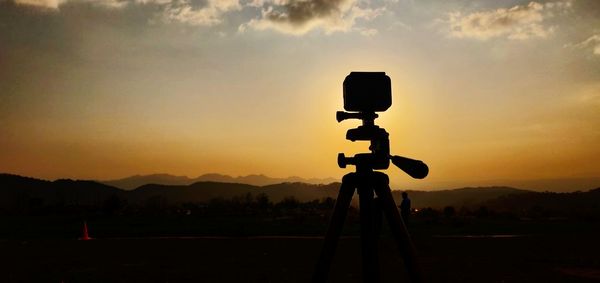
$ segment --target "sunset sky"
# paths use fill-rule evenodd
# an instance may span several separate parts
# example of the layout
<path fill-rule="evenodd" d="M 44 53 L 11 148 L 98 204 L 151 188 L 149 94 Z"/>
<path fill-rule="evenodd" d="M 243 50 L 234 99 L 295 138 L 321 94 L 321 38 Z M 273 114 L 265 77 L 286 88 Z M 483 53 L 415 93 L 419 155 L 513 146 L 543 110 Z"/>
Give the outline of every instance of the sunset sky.
<path fill-rule="evenodd" d="M 546 1 L 270 0 L 0 0 L 0 171 L 41 178 L 114 179 L 136 174 L 163 173 L 194 176 L 213 172 L 232 175 L 263 174 L 275 177 L 340 177 L 351 170 L 337 168 L 336 154 L 344 151 L 347 155 L 368 151 L 368 143 L 345 141 L 345 131 L 360 124 L 355 121 L 335 122 L 335 111 L 342 109 L 342 80 L 351 70 L 384 71 L 392 78 L 393 106 L 376 121 L 390 133 L 392 153 L 425 160 L 432 170 L 428 179 L 415 181 L 395 168 L 388 171 L 394 186 L 421 189 L 487 185 L 517 185 L 558 189 L 562 186 L 583 189 L 600 186 L 600 21 L 600 0 Z"/>

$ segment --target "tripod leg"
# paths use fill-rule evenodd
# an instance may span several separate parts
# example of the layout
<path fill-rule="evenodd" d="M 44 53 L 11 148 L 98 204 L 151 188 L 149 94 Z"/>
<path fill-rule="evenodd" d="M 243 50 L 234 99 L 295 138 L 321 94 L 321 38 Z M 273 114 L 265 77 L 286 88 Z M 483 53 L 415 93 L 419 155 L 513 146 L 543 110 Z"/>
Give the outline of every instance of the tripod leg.
<path fill-rule="evenodd" d="M 393 199 L 389 185 L 389 179 L 385 174 L 381 173 L 381 175 L 377 176 L 378 181 L 375 190 L 381 202 L 382 208 L 390 226 L 390 229 L 396 242 L 407 269 L 411 282 L 423 282 L 421 270 L 417 259 L 416 250 L 411 240 L 405 225 Z"/>
<path fill-rule="evenodd" d="M 343 177 L 342 184 L 338 196 L 327 232 L 325 236 L 324 243 L 321 252 L 312 280 L 313 283 L 322 282 L 326 282 L 332 260 L 334 255 L 338 240 L 340 236 L 347 213 L 349 207 L 356 188 L 355 173 L 349 173 Z"/>
<path fill-rule="evenodd" d="M 370 178 L 366 177 L 360 181 L 358 189 L 359 196 L 360 212 L 361 238 L 362 252 L 363 282 L 379 282 L 379 270 L 376 233 L 374 223 L 374 193 L 370 183 Z"/>
<path fill-rule="evenodd" d="M 373 216 L 375 235 L 377 241 L 378 241 L 381 233 L 383 221 L 383 213 L 381 207 L 381 201 L 378 196 L 374 198 L 373 207 Z"/>

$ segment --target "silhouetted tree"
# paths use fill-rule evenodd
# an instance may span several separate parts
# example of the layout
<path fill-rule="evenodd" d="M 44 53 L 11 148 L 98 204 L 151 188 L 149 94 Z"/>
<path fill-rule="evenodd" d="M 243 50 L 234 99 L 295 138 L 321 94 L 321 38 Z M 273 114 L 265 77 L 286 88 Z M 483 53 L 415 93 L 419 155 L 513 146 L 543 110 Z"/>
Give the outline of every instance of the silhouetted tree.
<path fill-rule="evenodd" d="M 167 208 L 168 208 L 168 200 L 163 196 L 159 195 L 155 195 L 150 197 L 145 201 L 144 209 L 147 213 L 154 214 L 161 214 L 165 213 Z"/>
<path fill-rule="evenodd" d="M 219 198 L 214 198 L 209 201 L 208 203 L 208 207 L 207 207 L 209 212 L 215 214 L 226 214 L 230 213 L 231 207 L 231 201 L 227 201 L 222 197 L 217 197 Z"/>
<path fill-rule="evenodd" d="M 474 215 L 477 217 L 486 217 L 490 216 L 490 211 L 486 206 L 482 206 L 474 212 Z"/>
<path fill-rule="evenodd" d="M 44 199 L 39 197 L 31 197 L 28 202 L 28 206 L 27 210 L 29 214 L 37 214 L 41 213 L 44 207 Z"/>
<path fill-rule="evenodd" d="M 299 206 L 300 202 L 294 197 L 293 196 L 290 196 L 286 197 L 280 202 L 276 205 L 279 207 L 284 211 L 291 211 L 296 210 Z"/>
<path fill-rule="evenodd" d="M 455 216 L 455 214 L 456 212 L 454 207 L 452 206 L 446 206 L 443 211 L 444 216 L 449 218 Z"/>
<path fill-rule="evenodd" d="M 113 194 L 103 202 L 102 209 L 105 214 L 109 215 L 113 215 L 118 213 L 125 207 L 126 203 L 126 201 L 121 199 L 115 194 Z"/>
<path fill-rule="evenodd" d="M 328 198 L 324 198 L 321 203 L 322 207 L 322 208 L 327 209 L 333 209 L 333 208 L 335 204 L 335 199 L 334 199 L 331 197 L 326 197 Z"/>
<path fill-rule="evenodd" d="M 272 204 L 268 197 L 269 196 L 264 193 L 261 193 L 256 196 L 256 205 L 257 207 L 261 212 L 265 212 L 269 210 L 272 206 Z"/>

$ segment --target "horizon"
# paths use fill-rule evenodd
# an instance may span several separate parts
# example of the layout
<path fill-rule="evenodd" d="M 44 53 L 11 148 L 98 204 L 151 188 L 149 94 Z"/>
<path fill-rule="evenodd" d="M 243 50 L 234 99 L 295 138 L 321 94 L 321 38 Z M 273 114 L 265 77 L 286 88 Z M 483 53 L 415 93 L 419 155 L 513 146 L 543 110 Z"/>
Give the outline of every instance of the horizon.
<path fill-rule="evenodd" d="M 502 187 L 539 192 L 555 192 L 559 193 L 584 192 L 600 188 L 598 184 L 600 178 L 582 178 L 574 180 L 570 179 L 524 180 L 489 180 L 476 185 L 465 183 L 436 184 L 426 187 L 402 187 L 400 184 L 390 183 L 390 188 L 395 191 L 428 191 L 432 192 L 437 191 L 449 190 L 469 188 L 493 188 Z M 236 179 L 256 176 L 276 180 L 282 179 L 282 182 L 273 181 L 268 184 L 278 184 L 288 182 L 286 179 L 301 179 L 300 183 L 326 185 L 334 183 L 341 183 L 341 179 L 337 179 L 332 177 L 326 178 L 309 178 L 298 176 L 277 177 L 263 174 L 236 175 L 230 175 L 212 172 L 200 174 L 196 176 L 178 175 L 162 173 L 138 174 L 109 179 L 93 179 L 63 178 L 47 179 L 35 176 L 21 175 L 8 172 L 0 172 L 0 174 L 6 174 L 29 178 L 51 181 L 63 180 L 90 181 L 106 184 L 134 178 L 157 176 L 165 176 L 179 178 L 185 178 L 191 181 L 195 179 L 212 175 L 216 175 Z M 333 180 L 332 182 L 320 182 L 318 181 Z M 253 185 L 254 184 L 241 182 L 241 183 Z M 112 184 L 112 186 L 124 189 Z M 259 187 L 264 185 L 254 185 Z"/>
<path fill-rule="evenodd" d="M 0 0 L 0 138 L 0 172 L 51 180 L 59 179 L 112 180 L 149 172 L 165 172 L 178 176 L 196 176 L 199 171 L 233 176 L 264 175 L 276 178 L 337 179 L 354 168 L 341 169 L 336 166 L 336 153 L 354 154 L 368 151 L 368 143 L 345 141 L 345 132 L 359 124 L 355 122 L 336 123 L 334 113 L 342 108 L 342 80 L 352 71 L 385 71 L 392 80 L 393 105 L 375 123 L 389 131 L 392 153 L 426 161 L 431 173 L 425 180 L 413 180 L 393 166 L 386 171 L 394 188 L 425 189 L 494 185 L 555 191 L 586 190 L 600 187 L 600 64 L 600 1 L 588 0 L 525 1 L 445 1 L 375 0 L 299 1 L 243 0 L 213 1 L 133 0 Z"/>

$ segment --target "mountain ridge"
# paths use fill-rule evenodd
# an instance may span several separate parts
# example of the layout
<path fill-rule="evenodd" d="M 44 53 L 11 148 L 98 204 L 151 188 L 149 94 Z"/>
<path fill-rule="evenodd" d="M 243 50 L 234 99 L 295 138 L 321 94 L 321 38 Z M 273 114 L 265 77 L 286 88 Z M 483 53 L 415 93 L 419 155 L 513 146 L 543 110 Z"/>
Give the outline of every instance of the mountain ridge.
<path fill-rule="evenodd" d="M 291 197 L 303 202 L 337 197 L 341 183 L 336 182 L 325 185 L 291 182 L 262 186 L 257 186 L 248 184 L 201 181 L 188 185 L 171 185 L 147 184 L 132 190 L 125 190 L 103 184 L 95 181 L 62 179 L 49 181 L 9 174 L 0 174 L 0 212 L 18 213 L 37 210 L 41 207 L 68 207 L 105 205 L 107 201 L 122 200 L 132 205 L 146 205 L 154 202 L 174 204 L 193 203 L 209 203 L 215 199 L 225 199 L 254 197 L 263 194 L 276 203 Z M 600 202 L 600 188 L 585 192 L 539 192 L 499 186 L 495 187 L 471 187 L 434 191 L 407 190 L 414 208 L 427 208 L 441 209 L 447 206 L 473 208 L 488 206 L 498 210 L 509 209 L 513 211 L 521 211 L 538 207 L 549 207 L 557 211 L 596 211 Z M 401 191 L 393 190 L 392 195 L 398 204 L 401 199 Z"/>
<path fill-rule="evenodd" d="M 247 184 L 257 186 L 263 186 L 284 183 L 299 183 L 297 182 L 312 184 L 328 184 L 340 181 L 333 178 L 304 178 L 296 176 L 292 176 L 285 178 L 277 178 L 271 177 L 261 174 L 252 174 L 244 176 L 233 177 L 225 174 L 211 173 L 203 174 L 197 177 L 193 178 L 186 176 L 180 176 L 163 173 L 155 173 L 157 174 L 139 175 L 135 175 L 119 179 L 99 181 L 96 181 L 100 183 L 126 190 L 132 190 L 144 185 L 149 184 L 174 185 L 190 185 L 197 182 L 205 181 L 209 181 L 225 183 L 234 183 Z"/>
<path fill-rule="evenodd" d="M 260 186 L 238 183 L 229 183 L 210 181 L 200 181 L 187 185 L 144 184 L 132 190 L 125 190 L 94 181 L 61 179 L 53 181 L 49 181 L 15 175 L 0 174 L 0 202 L 9 205 L 19 202 L 23 198 L 29 198 L 42 199 L 44 203 L 77 203 L 80 198 L 84 204 L 98 203 L 114 195 L 120 198 L 126 199 L 134 203 L 142 203 L 152 197 L 160 197 L 172 202 L 206 202 L 216 198 L 231 198 L 239 196 L 265 194 L 274 202 L 280 201 L 287 197 L 293 197 L 303 202 L 327 198 L 336 198 L 340 187 L 341 183 L 335 182 L 328 184 L 312 184 L 297 182 L 289 182 Z M 434 207 L 470 205 L 498 197 L 518 193 L 524 193 L 529 191 L 506 187 L 482 187 L 437 191 L 419 191 L 413 190 L 407 191 L 415 201 L 415 206 L 429 206 Z M 401 199 L 401 191 L 394 191 L 392 193 L 397 202 Z"/>

